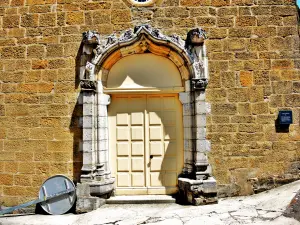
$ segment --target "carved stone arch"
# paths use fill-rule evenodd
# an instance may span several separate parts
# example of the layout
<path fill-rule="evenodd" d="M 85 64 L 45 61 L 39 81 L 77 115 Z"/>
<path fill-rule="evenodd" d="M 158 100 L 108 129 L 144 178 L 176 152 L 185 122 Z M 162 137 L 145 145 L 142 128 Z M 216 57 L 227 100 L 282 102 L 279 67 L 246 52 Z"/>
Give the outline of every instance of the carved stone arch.
<path fill-rule="evenodd" d="M 105 93 L 109 74 L 115 64 L 125 57 L 148 53 L 168 59 L 178 69 L 184 89 L 177 91 L 183 109 L 184 149 L 184 167 L 178 181 L 179 190 L 182 198 L 196 205 L 216 201 L 217 188 L 207 156 L 210 149 L 210 143 L 206 138 L 206 115 L 210 113 L 210 106 L 205 100 L 205 89 L 208 83 L 208 63 L 204 41 L 206 37 L 205 31 L 198 27 L 188 32 L 185 42 L 178 35 L 167 36 L 162 34 L 158 29 L 154 29 L 148 25 L 143 25 L 125 31 L 118 39 L 114 33 L 103 40 L 97 32 L 89 31 L 84 33 L 83 48 L 80 73 L 81 85 L 83 100 L 83 163 L 81 181 L 89 184 L 91 194 L 101 196 L 112 192 L 114 188 L 114 178 L 111 178 L 109 158 L 107 105 L 110 105 L 110 96 Z"/>
<path fill-rule="evenodd" d="M 170 60 L 175 64 L 181 75 L 181 79 L 183 83 L 193 77 L 195 73 L 194 72 L 193 61 L 187 52 L 184 47 L 184 41 L 179 38 L 180 37 L 174 35 L 169 37 L 161 34 L 159 30 L 153 29 L 147 26 L 141 26 L 134 31 L 130 30 L 126 31 L 120 38 L 118 41 L 112 42 L 108 41 L 108 43 L 105 50 L 95 63 L 99 68 L 100 73 L 98 79 L 101 79 L 103 85 L 105 88 L 107 81 L 108 75 L 113 65 L 117 62 L 122 58 L 132 55 L 136 54 L 151 53 L 155 55 L 164 57 Z"/>

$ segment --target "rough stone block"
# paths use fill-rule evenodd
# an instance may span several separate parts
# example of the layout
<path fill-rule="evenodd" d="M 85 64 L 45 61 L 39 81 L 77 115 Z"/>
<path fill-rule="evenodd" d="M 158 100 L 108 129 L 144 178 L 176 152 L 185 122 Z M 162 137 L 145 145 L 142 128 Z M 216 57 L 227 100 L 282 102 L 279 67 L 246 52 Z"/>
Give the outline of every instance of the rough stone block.
<path fill-rule="evenodd" d="M 213 103 L 212 106 L 212 114 L 217 115 L 232 115 L 236 114 L 237 110 L 237 108 L 236 104 L 222 103 L 217 103 L 219 104 Z"/>
<path fill-rule="evenodd" d="M 60 44 L 51 44 L 47 46 L 47 57 L 56 57 L 62 55 L 63 55 L 63 48 L 64 46 Z"/>
<path fill-rule="evenodd" d="M 233 16 L 231 17 L 218 17 L 217 20 L 217 26 L 220 27 L 233 27 L 234 25 L 234 18 Z"/>
<path fill-rule="evenodd" d="M 290 203 L 285 211 L 283 215 L 287 217 L 294 218 L 299 221 L 300 221 L 300 191 L 298 191 L 295 196 Z"/>
<path fill-rule="evenodd" d="M 79 12 L 67 12 L 66 19 L 66 23 L 69 25 L 77 25 L 84 24 L 84 14 L 85 13 L 77 11 Z"/>
<path fill-rule="evenodd" d="M 243 38 L 241 37 L 247 38 L 251 37 L 252 32 L 251 28 L 230 28 L 229 31 L 229 37 L 232 38 Z"/>
<path fill-rule="evenodd" d="M 216 25 L 217 21 L 215 17 L 198 17 L 197 19 L 197 23 L 200 24 L 202 25 L 200 26 L 209 27 L 214 27 Z"/>
<path fill-rule="evenodd" d="M 227 37 L 228 35 L 227 29 L 225 28 L 211 28 L 209 31 L 209 37 L 212 39 L 222 39 Z"/>
<path fill-rule="evenodd" d="M 217 7 L 229 6 L 230 4 L 230 0 L 225 0 L 221 1 L 217 0 L 212 0 L 211 3 L 212 6 Z"/>
<path fill-rule="evenodd" d="M 20 15 L 11 15 L 9 16 L 3 16 L 3 28 L 10 28 L 19 27 L 20 23 Z"/>
<path fill-rule="evenodd" d="M 210 1 L 208 0 L 195 1 L 185 0 L 180 0 L 180 5 L 185 6 L 210 6 Z"/>
<path fill-rule="evenodd" d="M 106 10 L 97 10 L 92 13 L 92 19 L 94 24 L 104 24 L 111 20 L 110 12 Z"/>
<path fill-rule="evenodd" d="M 51 27 L 56 25 L 56 14 L 54 13 L 47 13 L 45 14 L 41 14 L 39 18 L 39 26 L 42 27 Z"/>
<path fill-rule="evenodd" d="M 249 99 L 249 89 L 247 88 L 233 88 L 228 90 L 228 98 L 229 102 L 247 102 Z"/>
<path fill-rule="evenodd" d="M 240 84 L 245 87 L 252 86 L 253 84 L 253 76 L 252 72 L 248 71 L 241 71 L 240 74 Z"/>
<path fill-rule="evenodd" d="M 251 104 L 251 108 L 252 114 L 256 115 L 259 114 L 265 114 L 269 113 L 269 107 L 267 102 L 261 102 L 259 103 L 253 103 Z"/>
<path fill-rule="evenodd" d="M 21 58 L 25 58 L 26 48 L 25 46 L 20 46 L 16 47 L 3 47 L 0 52 L 1 52 L 1 57 L 4 59 Z"/>
<path fill-rule="evenodd" d="M 226 100 L 227 94 L 225 89 L 219 89 L 213 88 L 215 89 L 208 89 L 206 92 L 206 97 L 207 101 L 212 102 L 225 102 Z"/>
<path fill-rule="evenodd" d="M 114 24 L 118 23 L 131 22 L 131 14 L 129 10 L 112 10 L 111 13 L 111 18 L 112 18 L 111 22 Z"/>
<path fill-rule="evenodd" d="M 254 86 L 249 89 L 249 92 L 250 102 L 259 102 L 264 100 L 264 90 L 262 86 Z"/>
<path fill-rule="evenodd" d="M 101 198 L 95 197 L 77 197 L 76 206 L 76 213 L 84 213 L 89 212 L 95 210 L 105 204 L 106 200 Z"/>
<path fill-rule="evenodd" d="M 294 65 L 293 60 L 272 60 L 272 69 L 290 69 L 294 68 Z"/>

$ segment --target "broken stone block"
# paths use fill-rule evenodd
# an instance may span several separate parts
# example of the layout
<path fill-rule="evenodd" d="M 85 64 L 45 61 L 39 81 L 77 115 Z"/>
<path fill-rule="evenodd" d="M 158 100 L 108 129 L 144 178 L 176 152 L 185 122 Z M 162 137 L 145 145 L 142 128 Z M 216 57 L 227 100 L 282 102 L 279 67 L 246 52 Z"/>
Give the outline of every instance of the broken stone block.
<path fill-rule="evenodd" d="M 283 215 L 286 217 L 294 218 L 295 219 L 299 221 L 300 221 L 300 190 L 299 190 L 288 206 Z"/>

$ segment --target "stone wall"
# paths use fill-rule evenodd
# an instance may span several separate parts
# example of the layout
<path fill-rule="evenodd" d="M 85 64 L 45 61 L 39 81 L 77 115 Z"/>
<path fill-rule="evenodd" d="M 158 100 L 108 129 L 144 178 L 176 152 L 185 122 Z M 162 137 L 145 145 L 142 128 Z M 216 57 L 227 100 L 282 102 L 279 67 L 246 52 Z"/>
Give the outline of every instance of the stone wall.
<path fill-rule="evenodd" d="M 82 37 L 81 33 L 87 30 L 96 30 L 103 36 L 126 29 L 142 23 L 148 23 L 168 34 L 176 33 L 185 38 L 186 33 L 192 28 L 200 26 L 206 30 L 209 38 L 206 42 L 209 59 L 210 80 L 206 96 L 212 107 L 211 115 L 207 117 L 208 129 L 207 137 L 211 140 L 210 162 L 213 167 L 215 176 L 224 195 L 237 194 L 248 194 L 253 192 L 252 186 L 248 179 L 256 177 L 256 183 L 271 179 L 275 176 L 292 178 L 299 174 L 297 163 L 300 157 L 300 130 L 299 125 L 300 91 L 299 70 L 300 66 L 297 12 L 294 1 L 288 0 L 159 0 L 157 6 L 142 8 L 131 7 L 126 0 L 0 0 L 0 166 L 0 205 L 14 205 L 36 197 L 40 186 L 47 177 L 57 174 L 65 174 L 77 181 L 81 167 L 80 142 L 82 138 L 81 123 L 81 103 L 79 95 L 77 68 L 79 64 L 77 57 Z M 290 133 L 275 133 L 275 120 L 279 109 L 293 109 L 294 124 L 290 126 Z"/>

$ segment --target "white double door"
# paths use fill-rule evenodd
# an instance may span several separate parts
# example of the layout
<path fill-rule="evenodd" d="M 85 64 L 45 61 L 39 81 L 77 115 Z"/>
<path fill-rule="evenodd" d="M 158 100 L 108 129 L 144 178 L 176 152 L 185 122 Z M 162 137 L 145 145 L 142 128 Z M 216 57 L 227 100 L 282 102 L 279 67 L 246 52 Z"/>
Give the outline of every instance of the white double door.
<path fill-rule="evenodd" d="M 112 172 L 112 176 L 116 178 L 116 195 L 162 194 L 171 194 L 177 192 L 177 177 L 181 173 L 183 165 L 183 137 L 182 114 L 182 107 L 177 94 L 163 94 L 159 95 L 153 94 L 147 95 L 139 94 L 123 95 L 112 95 L 112 101 L 108 108 L 109 116 L 110 144 L 110 163 Z"/>

